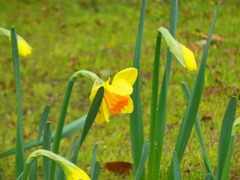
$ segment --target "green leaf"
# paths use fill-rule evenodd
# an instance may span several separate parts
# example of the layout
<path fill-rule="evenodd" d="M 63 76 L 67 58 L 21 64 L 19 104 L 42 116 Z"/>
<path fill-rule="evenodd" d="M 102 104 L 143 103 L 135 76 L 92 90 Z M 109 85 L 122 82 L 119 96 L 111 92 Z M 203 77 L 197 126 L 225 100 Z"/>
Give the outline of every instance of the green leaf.
<path fill-rule="evenodd" d="M 134 110 L 130 115 L 130 131 L 132 156 L 133 158 L 134 171 L 136 171 L 140 161 L 141 156 L 141 152 L 143 145 L 143 131 L 142 114 L 141 105 L 140 84 L 141 84 L 140 80 L 140 76 L 138 76 L 134 85 L 133 88 L 134 89 L 131 98 L 132 96 L 134 106 Z M 140 68 L 141 58 L 142 36 L 143 36 L 144 23 L 146 8 L 146 0 L 142 0 L 142 6 L 140 14 L 140 18 L 139 22 L 138 31 L 136 42 L 134 57 L 133 63 L 133 67 L 137 68 L 138 70 L 138 74 L 142 73 L 141 72 Z M 144 178 L 144 172 L 143 174 L 142 178 L 143 176 Z"/>
<path fill-rule="evenodd" d="M 76 151 L 75 149 L 74 155 L 72 161 L 75 165 L 77 163 L 78 157 L 78 153 L 82 144 L 84 141 L 93 123 L 101 105 L 101 104 L 103 97 L 104 93 L 104 89 L 103 86 L 99 88 L 93 101 L 89 110 L 84 126 L 79 140 L 77 144 Z"/>
<path fill-rule="evenodd" d="M 48 117 L 50 111 L 50 107 L 51 106 L 47 105 L 44 110 L 42 115 L 39 127 L 37 139 L 37 147 L 39 146 L 39 142 L 45 127 Z"/>
<path fill-rule="evenodd" d="M 233 124 L 235 119 L 236 107 L 237 106 L 236 99 L 235 97 L 232 97 L 229 102 L 226 110 L 225 113 L 221 129 L 220 139 L 219 143 L 218 152 L 218 164 L 217 168 L 216 179 L 222 179 L 224 168 L 225 164 L 230 162 L 227 162 L 226 161 L 227 157 L 229 149 L 230 149 L 232 153 L 232 149 L 233 143 L 230 143 L 231 139 L 231 135 Z M 231 158 L 228 158 L 228 161 L 230 161 Z M 228 155 L 231 155 L 231 153 L 229 152 L 230 154 Z M 226 171 L 225 171 L 226 173 L 228 172 Z"/>
<path fill-rule="evenodd" d="M 208 173 L 205 178 L 205 180 L 212 180 L 212 175 Z"/>
<path fill-rule="evenodd" d="M 203 86 L 204 84 L 205 70 L 207 59 L 208 52 L 210 44 L 211 37 L 218 13 L 219 8 L 220 4 L 218 4 L 214 19 L 210 28 L 210 30 L 206 44 L 204 50 L 202 60 L 197 77 L 195 83 L 194 88 L 187 107 L 183 120 L 178 137 L 175 149 L 179 159 L 180 163 L 185 149 L 196 117 L 200 101 L 202 93 Z M 173 165 L 172 163 L 170 169 L 168 179 L 173 179 Z"/>
<path fill-rule="evenodd" d="M 70 148 L 69 155 L 68 159 L 71 160 L 73 155 L 74 150 L 76 146 L 78 138 L 78 136 L 75 136 Z"/>
<path fill-rule="evenodd" d="M 91 175 L 92 180 L 98 180 L 99 169 L 100 167 L 99 162 L 96 162 L 94 166 L 94 172 L 92 177 Z"/>
<path fill-rule="evenodd" d="M 18 50 L 17 35 L 16 30 L 13 26 L 11 30 L 12 48 L 13 63 L 14 69 L 14 73 L 16 86 L 17 106 L 17 121 L 16 140 L 16 157 L 15 161 L 16 169 L 16 177 L 18 177 L 21 173 L 23 171 L 24 163 L 23 141 L 22 118 L 22 104 L 21 91 L 20 72 L 20 66 Z"/>
<path fill-rule="evenodd" d="M 86 115 L 70 123 L 63 128 L 62 137 L 60 138 L 64 138 L 73 134 L 78 131 L 82 129 L 84 125 L 86 119 Z M 24 149 L 28 149 L 37 146 L 37 140 L 34 140 L 29 142 L 25 144 L 24 145 Z M 0 154 L 0 158 L 2 158 L 15 153 L 16 151 L 16 149 L 14 148 Z M 55 136 L 56 132 L 55 130 L 52 134 L 51 139 L 53 140 Z M 39 145 L 42 145 L 43 143 L 43 138 L 40 138 L 39 143 Z"/>
<path fill-rule="evenodd" d="M 51 151 L 51 126 L 50 122 L 47 122 L 44 130 L 43 143 L 43 149 Z M 50 174 L 51 160 L 49 158 L 45 157 L 43 157 L 43 172 L 44 180 L 49 180 L 50 178 Z"/>
<path fill-rule="evenodd" d="M 97 180 L 98 175 L 99 171 L 99 165 L 97 161 L 96 162 L 96 158 L 98 146 L 97 143 L 94 147 L 92 155 L 91 171 L 91 179 L 93 180 Z"/>
<path fill-rule="evenodd" d="M 65 180 L 66 179 L 63 169 L 59 166 L 57 164 L 56 168 L 55 177 L 56 180 Z M 64 158 L 65 158 L 65 153 L 61 156 Z"/>
<path fill-rule="evenodd" d="M 174 176 L 174 180 L 181 180 L 181 172 L 179 164 L 179 160 L 178 159 L 177 154 L 174 150 L 173 157 L 173 168 Z"/>
<path fill-rule="evenodd" d="M 139 165 L 136 172 L 134 180 L 139 180 L 141 176 L 144 169 L 145 164 L 147 160 L 149 154 L 150 144 L 149 140 L 146 140 L 143 147 L 141 158 Z"/>
<path fill-rule="evenodd" d="M 35 159 L 32 163 L 30 172 L 29 177 L 29 179 L 34 180 L 38 179 L 37 178 L 37 159 Z"/>
<path fill-rule="evenodd" d="M 211 166 L 210 161 L 207 154 L 206 148 L 205 146 L 203 137 L 200 125 L 200 119 L 198 114 L 197 114 L 194 124 L 194 126 L 196 130 L 197 135 L 201 148 L 204 160 L 205 165 L 207 172 L 208 173 L 210 174 L 213 179 L 214 179 L 214 176 L 213 171 Z M 186 83 L 182 83 L 182 89 L 187 100 L 187 102 L 189 101 L 191 94 L 191 93 Z"/>
<path fill-rule="evenodd" d="M 155 135 L 156 129 L 156 121 L 157 107 L 158 93 L 159 75 L 160 56 L 161 40 L 161 36 L 158 32 L 157 36 L 155 52 L 155 55 L 153 68 L 152 87 L 151 106 L 150 126 L 150 131 L 149 135 L 150 143 L 150 151 L 148 161 L 148 176 L 151 177 L 155 174 L 154 161 L 160 160 L 155 158 L 154 155 L 154 147 L 156 143 Z"/>
<path fill-rule="evenodd" d="M 150 162 L 148 164 L 150 165 L 149 170 L 148 178 L 149 180 L 154 179 L 158 179 L 159 177 L 159 173 L 161 158 L 165 128 L 166 116 L 166 111 L 167 99 L 169 84 L 170 75 L 171 67 L 172 55 L 168 49 L 167 56 L 167 60 L 165 70 L 163 77 L 162 84 L 158 101 L 158 106 L 156 114 L 156 120 L 155 124 L 150 125 L 154 127 L 150 128 L 155 128 L 154 133 L 154 137 L 153 146 L 151 140 L 151 145 L 154 148 L 150 148 L 150 152 L 151 154 L 149 158 L 150 158 Z M 173 36 L 174 36 L 176 30 L 178 11 L 177 12 L 178 6 L 178 1 L 176 0 L 172 0 L 171 3 L 171 12 L 170 31 Z M 153 156 L 152 154 L 151 150 L 152 152 L 153 150 Z"/>
<path fill-rule="evenodd" d="M 232 155 L 233 153 L 234 142 L 235 136 L 231 135 L 230 141 L 229 142 L 229 146 L 226 157 L 224 166 L 222 174 L 222 178 L 223 180 L 227 179 L 226 180 L 228 179 L 230 167 Z"/>

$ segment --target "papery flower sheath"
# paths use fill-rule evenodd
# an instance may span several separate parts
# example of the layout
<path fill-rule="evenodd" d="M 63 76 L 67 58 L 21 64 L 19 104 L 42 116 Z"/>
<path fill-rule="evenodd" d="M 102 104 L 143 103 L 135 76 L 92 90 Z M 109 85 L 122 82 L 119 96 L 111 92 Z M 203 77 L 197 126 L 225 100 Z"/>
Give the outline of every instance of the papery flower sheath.
<path fill-rule="evenodd" d="M 197 70 L 197 66 L 196 62 L 195 57 L 192 51 L 182 44 L 180 43 L 175 39 L 174 39 L 167 29 L 163 27 L 161 27 L 157 30 L 161 33 L 165 40 L 169 48 L 169 49 L 173 55 L 174 55 L 181 65 L 189 71 L 195 71 Z"/>
<path fill-rule="evenodd" d="M 132 87 L 137 77 L 138 73 L 137 69 L 135 68 L 127 68 L 117 73 L 114 77 L 112 81 L 110 81 L 110 78 L 105 82 L 102 83 L 102 81 L 96 80 L 93 86 L 90 97 L 90 101 L 92 102 L 95 96 L 98 89 L 102 86 L 104 87 L 104 97 L 98 113 L 95 120 L 99 124 L 110 121 L 109 119 L 110 115 L 121 113 L 131 113 L 133 110 L 133 104 L 132 100 L 130 96 L 131 95 L 133 91 L 133 87 Z"/>

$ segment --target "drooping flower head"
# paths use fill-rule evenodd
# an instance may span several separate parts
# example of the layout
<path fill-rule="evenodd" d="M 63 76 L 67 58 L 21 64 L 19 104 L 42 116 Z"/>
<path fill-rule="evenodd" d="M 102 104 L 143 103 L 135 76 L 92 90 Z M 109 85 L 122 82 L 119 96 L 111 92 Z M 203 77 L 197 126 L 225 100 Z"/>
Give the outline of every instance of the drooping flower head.
<path fill-rule="evenodd" d="M 137 77 L 138 73 L 137 69 L 135 68 L 127 68 L 117 73 L 111 82 L 110 78 L 105 82 L 100 81 L 102 80 L 96 80 L 93 86 L 90 97 L 90 101 L 92 102 L 96 94 L 98 89 L 102 86 L 104 87 L 104 97 L 95 121 L 100 124 L 101 123 L 107 122 L 111 121 L 109 119 L 110 115 L 121 113 L 131 113 L 133 110 L 133 104 L 132 100 L 130 96 L 131 95 L 133 91 L 133 87 L 132 87 Z"/>
<path fill-rule="evenodd" d="M 64 158 L 50 151 L 45 150 L 41 149 L 37 149 L 39 150 L 36 150 L 30 154 L 27 160 L 27 163 L 32 164 L 30 163 L 34 160 L 33 159 L 43 156 L 47 157 L 51 159 L 57 163 L 62 169 L 65 175 L 67 180 L 90 180 L 89 176 L 81 169 L 71 162 Z"/>
<path fill-rule="evenodd" d="M 31 47 L 21 36 L 17 35 L 18 47 L 19 54 L 24 57 L 28 57 L 27 56 L 31 55 L 32 49 Z M 0 27 L 0 35 L 4 35 L 5 36 L 11 41 L 11 32 L 8 30 Z"/>
<path fill-rule="evenodd" d="M 157 30 L 161 33 L 165 40 L 169 48 L 169 49 L 179 62 L 181 65 L 189 71 L 193 71 L 197 70 L 197 65 L 195 59 L 195 57 L 192 51 L 182 44 L 180 43 L 175 39 L 174 39 L 167 29 L 163 27 L 161 27 Z"/>

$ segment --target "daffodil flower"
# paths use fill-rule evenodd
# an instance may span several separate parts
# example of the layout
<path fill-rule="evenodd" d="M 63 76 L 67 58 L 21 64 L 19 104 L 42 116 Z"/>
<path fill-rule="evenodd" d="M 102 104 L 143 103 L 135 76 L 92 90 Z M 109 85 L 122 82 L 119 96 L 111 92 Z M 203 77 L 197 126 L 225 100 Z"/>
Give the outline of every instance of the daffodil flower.
<path fill-rule="evenodd" d="M 24 57 L 26 57 L 30 55 L 31 55 L 32 49 L 31 47 L 21 36 L 17 35 L 18 47 L 19 54 Z M 0 27 L 0 34 L 6 36 L 11 42 L 11 32 L 8 30 Z"/>
<path fill-rule="evenodd" d="M 41 149 L 35 150 L 37 151 L 32 152 L 28 158 L 26 163 L 29 164 L 36 158 L 43 156 L 47 157 L 51 159 L 57 163 L 62 169 L 65 175 L 67 180 L 90 180 L 89 176 L 81 169 L 74 164 L 62 157 L 50 151 L 45 150 Z"/>
<path fill-rule="evenodd" d="M 132 87 L 137 77 L 138 73 L 137 69 L 135 68 L 127 68 L 117 73 L 114 77 L 112 81 L 110 81 L 110 77 L 106 82 L 104 82 L 100 80 L 96 80 L 93 86 L 90 97 L 90 101 L 92 102 L 95 96 L 98 89 L 102 86 L 104 87 L 104 97 L 95 121 L 100 124 L 106 122 L 110 122 L 109 118 L 111 114 L 112 115 L 120 113 L 131 113 L 133 110 L 133 104 L 132 100 L 130 96 L 131 95 L 133 91 L 133 87 Z"/>
<path fill-rule="evenodd" d="M 172 53 L 180 63 L 183 67 L 190 71 L 194 71 L 197 70 L 197 66 L 193 52 L 185 46 L 174 39 L 167 29 L 163 27 L 161 27 L 157 30 L 161 33 L 165 40 L 169 48 Z"/>

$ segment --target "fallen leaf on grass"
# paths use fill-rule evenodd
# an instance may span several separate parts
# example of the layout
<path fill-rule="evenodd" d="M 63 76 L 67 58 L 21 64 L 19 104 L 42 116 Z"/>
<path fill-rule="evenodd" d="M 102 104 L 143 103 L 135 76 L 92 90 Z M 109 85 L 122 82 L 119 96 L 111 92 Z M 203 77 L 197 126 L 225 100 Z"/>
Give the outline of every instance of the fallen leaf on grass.
<path fill-rule="evenodd" d="M 124 175 L 128 173 L 132 170 L 133 166 L 133 164 L 128 162 L 119 161 L 117 162 L 108 162 L 105 164 L 105 168 L 110 171 L 116 173 L 120 173 L 118 174 Z"/>
<path fill-rule="evenodd" d="M 225 39 L 218 35 L 214 34 L 213 34 L 211 38 L 211 41 L 214 42 L 224 42 L 225 40 Z M 195 34 L 201 37 L 201 38 L 206 39 L 208 38 L 208 35 L 206 34 L 201 33 L 197 33 Z"/>

